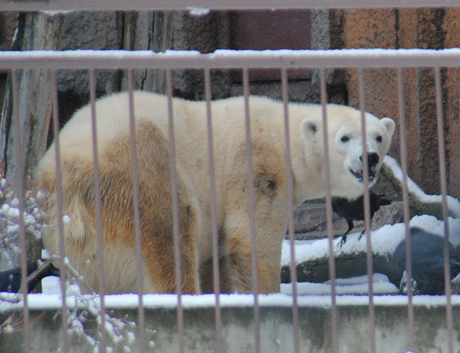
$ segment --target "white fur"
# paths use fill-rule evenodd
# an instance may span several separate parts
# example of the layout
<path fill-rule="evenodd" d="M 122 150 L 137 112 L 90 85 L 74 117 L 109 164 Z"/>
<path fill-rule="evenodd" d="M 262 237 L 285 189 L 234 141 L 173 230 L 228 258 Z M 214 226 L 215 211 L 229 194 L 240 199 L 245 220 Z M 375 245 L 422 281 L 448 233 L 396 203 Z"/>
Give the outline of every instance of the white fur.
<path fill-rule="evenodd" d="M 252 96 L 249 101 L 256 199 L 256 229 L 260 292 L 279 292 L 279 280 L 281 245 L 287 223 L 286 157 L 283 104 L 266 98 Z M 231 272 L 239 292 L 251 291 L 250 229 L 247 178 L 245 115 L 245 103 L 242 97 L 212 102 L 212 117 L 214 141 L 217 228 L 228 239 L 230 251 L 238 260 Z M 194 256 L 198 270 L 212 255 L 212 235 L 206 103 L 173 99 L 173 109 L 177 172 L 186 193 L 183 198 L 191 208 L 195 221 L 190 237 L 194 243 Z M 289 128 L 295 204 L 326 196 L 322 106 L 290 103 L 289 108 Z M 328 104 L 327 109 L 329 152 L 332 195 L 355 198 L 363 193 L 363 185 L 352 172 L 362 174 L 363 164 L 361 160 L 363 144 L 361 132 L 361 113 L 353 108 Z M 127 92 L 100 99 L 97 103 L 97 133 L 101 172 L 118 167 L 106 162 L 116 142 L 129 133 L 129 113 Z M 96 256 L 94 221 L 78 216 L 86 206 L 76 198 L 64 207 L 75 224 L 66 225 L 66 250 L 71 261 L 86 264 L 79 269 L 90 277 L 93 286 L 97 286 L 97 261 L 85 261 Z M 87 106 L 76 113 L 60 133 L 60 140 L 63 165 L 92 168 L 93 156 L 90 106 Z M 120 292 L 133 285 L 135 266 L 133 246 L 117 243 L 106 249 L 104 255 L 105 265 L 112 271 L 106 272 L 107 292 Z M 159 129 L 165 140 L 169 140 L 168 106 L 166 97 L 144 92 L 134 92 L 136 122 L 143 121 Z M 377 153 L 380 162 L 373 168 L 377 172 L 390 145 L 395 126 L 393 120 L 386 118 L 380 120 L 366 112 L 366 146 L 368 153 Z M 55 181 L 54 145 L 40 162 L 39 173 L 42 187 L 47 187 L 53 196 Z M 55 230 L 44 234 L 45 243 L 52 253 L 58 253 L 58 235 Z M 155 291 L 155 277 L 150 281 L 145 278 L 144 291 Z M 72 190 L 79 180 L 69 180 L 63 190 Z M 201 279 L 201 286 L 210 277 L 205 274 Z M 151 158 L 157 158 L 158 151 L 151 151 Z M 193 271 L 184 275 L 196 277 L 198 273 Z M 155 199 L 155 191 L 145 196 Z M 149 258 L 153 266 L 159 258 Z M 342 136 L 348 136 L 347 141 L 342 141 Z M 106 243 L 112 238 L 106 234 Z M 56 219 L 50 219 L 50 223 L 57 223 Z M 150 265 L 144 260 L 145 267 Z"/>

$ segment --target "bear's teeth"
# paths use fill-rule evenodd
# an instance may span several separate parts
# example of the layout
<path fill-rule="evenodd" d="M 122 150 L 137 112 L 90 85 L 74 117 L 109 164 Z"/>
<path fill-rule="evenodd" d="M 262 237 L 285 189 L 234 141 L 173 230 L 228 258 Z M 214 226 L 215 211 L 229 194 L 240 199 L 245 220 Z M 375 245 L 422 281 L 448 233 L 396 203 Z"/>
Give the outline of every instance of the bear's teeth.
<path fill-rule="evenodd" d="M 355 177 L 359 182 L 363 182 L 363 171 L 356 172 L 350 169 L 350 171 Z M 371 170 L 370 172 L 369 170 L 369 181 L 372 182 L 374 180 L 375 176 L 375 171 Z"/>
<path fill-rule="evenodd" d="M 354 175 L 357 180 L 361 182 L 363 178 L 363 175 L 361 171 L 360 172 L 356 172 L 350 169 L 350 172 Z"/>

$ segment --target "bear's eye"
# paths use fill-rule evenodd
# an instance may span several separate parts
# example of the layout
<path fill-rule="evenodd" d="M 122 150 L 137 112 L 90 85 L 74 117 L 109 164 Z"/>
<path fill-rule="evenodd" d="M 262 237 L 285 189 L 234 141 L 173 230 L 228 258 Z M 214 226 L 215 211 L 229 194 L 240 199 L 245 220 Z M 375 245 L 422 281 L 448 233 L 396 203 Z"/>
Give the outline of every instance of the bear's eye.
<path fill-rule="evenodd" d="M 382 141 L 382 136 L 380 135 L 378 135 L 376 139 L 377 141 L 377 142 L 381 143 Z"/>
<path fill-rule="evenodd" d="M 342 142 L 348 142 L 350 139 L 350 137 L 346 135 L 344 136 L 342 136 L 341 139 Z"/>

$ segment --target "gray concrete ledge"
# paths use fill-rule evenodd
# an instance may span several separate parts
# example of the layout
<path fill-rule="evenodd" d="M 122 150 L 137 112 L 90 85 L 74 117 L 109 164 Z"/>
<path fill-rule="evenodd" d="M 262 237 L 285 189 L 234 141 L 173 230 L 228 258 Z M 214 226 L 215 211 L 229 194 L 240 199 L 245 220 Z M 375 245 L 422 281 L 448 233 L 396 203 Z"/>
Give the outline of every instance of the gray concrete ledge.
<path fill-rule="evenodd" d="M 292 297 L 280 294 L 259 297 L 261 353 L 294 352 L 294 341 Z M 403 353 L 409 349 L 409 336 L 407 296 L 375 296 L 375 338 L 378 352 Z M 144 299 L 145 307 L 145 339 L 147 352 L 179 352 L 176 296 L 146 295 Z M 254 297 L 249 295 L 221 295 L 224 352 L 255 352 Z M 300 352 L 332 352 L 331 301 L 330 296 L 299 296 Z M 448 334 L 446 324 L 446 298 L 442 296 L 434 297 L 423 296 L 414 298 L 416 353 L 448 351 Z M 183 297 L 185 338 L 184 336 L 185 352 L 216 352 L 215 296 L 205 296 Z M 339 296 L 337 300 L 339 347 L 340 352 L 370 352 L 370 334 L 368 296 Z M 44 300 L 44 295 L 30 295 L 29 299 L 30 315 L 30 338 L 31 352 L 59 352 L 63 340 L 62 319 L 58 297 L 49 296 L 53 300 Z M 24 352 L 24 325 L 21 304 L 10 304 L 0 302 L 0 322 L 11 317 L 0 333 L 0 353 Z M 70 352 L 95 352 L 93 337 L 100 340 L 94 315 L 84 312 L 89 308 L 97 307 L 98 300 L 90 305 L 75 304 L 75 298 L 69 301 L 70 311 L 88 316 L 84 326 L 85 336 L 74 327 L 74 334 L 68 335 Z M 138 297 L 134 295 L 105 297 L 108 312 L 116 322 L 138 322 L 138 312 L 136 305 Z M 138 328 L 128 323 L 116 339 L 118 343 L 114 343 L 109 333 L 109 346 L 113 348 L 113 352 L 139 352 Z M 453 341 L 455 353 L 460 347 L 458 333 L 460 329 L 460 296 L 452 296 L 454 328 Z"/>

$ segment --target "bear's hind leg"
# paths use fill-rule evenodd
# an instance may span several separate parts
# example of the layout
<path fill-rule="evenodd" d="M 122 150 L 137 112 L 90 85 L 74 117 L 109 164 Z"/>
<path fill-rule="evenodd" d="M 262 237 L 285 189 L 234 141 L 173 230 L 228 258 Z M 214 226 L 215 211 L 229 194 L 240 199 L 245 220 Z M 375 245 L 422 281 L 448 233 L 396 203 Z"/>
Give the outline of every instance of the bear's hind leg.
<path fill-rule="evenodd" d="M 172 210 L 166 210 L 165 214 L 161 215 L 157 214 L 149 221 L 143 217 L 143 260 L 146 272 L 151 279 L 156 292 L 165 293 L 176 293 L 176 267 L 175 240 L 172 223 Z M 197 257 L 195 245 L 196 223 L 189 206 L 180 203 L 179 209 L 179 228 L 180 254 L 179 258 L 180 264 L 182 294 L 196 294 L 200 292 L 198 277 L 198 272 Z"/>
<path fill-rule="evenodd" d="M 172 190 L 170 164 L 169 143 L 159 129 L 150 122 L 141 120 L 137 127 L 137 141 L 138 173 L 140 192 L 143 261 L 146 273 L 151 279 L 156 292 L 167 293 L 176 293 L 176 265 L 174 249 L 174 239 Z M 200 293 L 198 273 L 196 242 L 199 234 L 199 204 L 189 191 L 190 187 L 183 178 L 179 164 L 177 170 L 177 201 L 178 207 L 182 293 Z"/>

